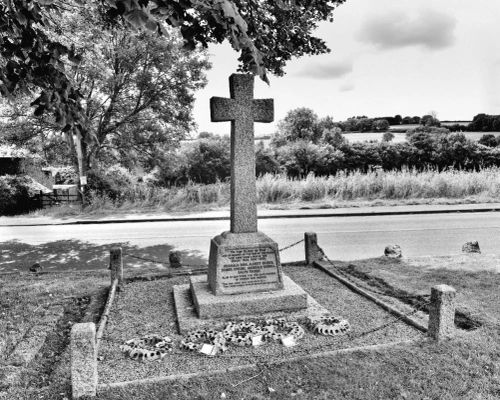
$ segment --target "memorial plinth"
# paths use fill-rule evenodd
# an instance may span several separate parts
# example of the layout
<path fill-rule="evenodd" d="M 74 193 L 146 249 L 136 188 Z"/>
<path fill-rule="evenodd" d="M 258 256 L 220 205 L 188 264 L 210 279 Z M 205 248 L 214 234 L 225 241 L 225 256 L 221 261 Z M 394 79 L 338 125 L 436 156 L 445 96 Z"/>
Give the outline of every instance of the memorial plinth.
<path fill-rule="evenodd" d="M 226 232 L 212 239 L 211 244 L 209 261 L 208 278 L 209 286 L 213 295 L 236 294 L 284 289 L 278 248 L 277 243 L 261 232 L 235 234 L 230 232 Z"/>
<path fill-rule="evenodd" d="M 223 295 L 214 295 L 211 291 L 205 276 L 191 277 L 190 288 L 193 301 L 199 319 L 227 318 L 257 315 L 278 311 L 296 311 L 307 308 L 307 293 L 287 276 L 282 276 L 283 289 L 277 291 L 253 292 L 249 292 L 241 294 Z"/>
<path fill-rule="evenodd" d="M 232 317 L 245 315 L 266 313 L 274 311 L 294 311 L 307 308 L 307 293 L 282 273 L 277 243 L 261 232 L 247 233 L 237 233 L 226 232 L 212 239 L 210 252 L 208 276 L 192 277 L 190 287 L 193 301 L 198 317 L 202 319 Z"/>

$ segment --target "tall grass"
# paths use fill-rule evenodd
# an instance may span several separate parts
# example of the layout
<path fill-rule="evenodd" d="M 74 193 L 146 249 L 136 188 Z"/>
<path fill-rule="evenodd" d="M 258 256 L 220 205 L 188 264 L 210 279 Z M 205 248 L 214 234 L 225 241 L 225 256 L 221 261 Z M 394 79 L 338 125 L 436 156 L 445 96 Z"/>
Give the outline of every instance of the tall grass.
<path fill-rule="evenodd" d="M 429 170 L 421 172 L 415 170 L 359 172 L 348 173 L 342 172 L 335 176 L 323 177 L 308 176 L 304 179 L 291 179 L 281 175 L 266 175 L 257 180 L 257 185 L 260 203 L 271 203 L 291 201 L 348 200 L 373 200 L 377 199 L 400 200 L 442 198 L 459 199 L 474 196 L 495 199 L 500 197 L 500 168 L 492 168 L 476 172 L 454 170 L 444 171 Z"/>
<path fill-rule="evenodd" d="M 335 176 L 317 177 L 312 174 L 303 179 L 288 178 L 284 175 L 265 175 L 257 179 L 258 203 L 281 204 L 303 202 L 326 201 L 416 200 L 447 199 L 475 199 L 485 201 L 500 201 L 500 168 L 490 168 L 477 172 L 450 170 L 440 172 L 432 169 L 421 172 L 415 170 L 359 172 L 341 172 Z M 101 197 L 95 198 L 88 211 L 106 208 L 134 209 L 143 208 L 152 208 L 169 210 L 186 209 L 202 206 L 227 206 L 229 202 L 229 182 L 206 185 L 190 184 L 184 187 L 164 189 L 138 185 L 129 188 L 119 200 L 112 201 Z"/>

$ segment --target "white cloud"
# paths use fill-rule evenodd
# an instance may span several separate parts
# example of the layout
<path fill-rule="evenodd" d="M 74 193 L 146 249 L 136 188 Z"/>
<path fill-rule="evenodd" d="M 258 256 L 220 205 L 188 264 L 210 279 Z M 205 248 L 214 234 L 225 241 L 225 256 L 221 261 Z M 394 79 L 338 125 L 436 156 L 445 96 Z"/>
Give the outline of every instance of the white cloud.
<path fill-rule="evenodd" d="M 354 90 L 355 86 L 353 83 L 345 83 L 339 86 L 339 90 L 342 92 L 348 92 Z"/>
<path fill-rule="evenodd" d="M 373 16 L 365 21 L 357 35 L 358 40 L 375 45 L 379 48 L 386 49 L 398 48 L 414 46 L 421 46 L 425 48 L 433 50 L 445 48 L 454 44 L 455 38 L 456 19 L 447 14 L 429 9 L 423 9 L 413 16 L 396 11 L 383 15 Z"/>
<path fill-rule="evenodd" d="M 353 71 L 353 66 L 352 62 L 346 61 L 338 62 L 327 63 L 323 62 L 310 65 L 304 68 L 295 75 L 301 76 L 313 79 L 334 79 L 339 78 L 348 74 Z"/>

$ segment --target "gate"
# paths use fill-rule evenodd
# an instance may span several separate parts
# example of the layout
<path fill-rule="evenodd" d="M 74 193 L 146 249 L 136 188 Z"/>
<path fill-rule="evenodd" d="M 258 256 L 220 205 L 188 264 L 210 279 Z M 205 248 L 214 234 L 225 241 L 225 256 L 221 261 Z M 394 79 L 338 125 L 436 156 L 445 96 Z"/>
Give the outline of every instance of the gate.
<path fill-rule="evenodd" d="M 81 204 L 81 198 L 75 190 L 65 189 L 54 189 L 51 193 L 40 191 L 39 198 L 39 202 L 40 208 L 44 208 L 61 205 L 70 204 Z"/>

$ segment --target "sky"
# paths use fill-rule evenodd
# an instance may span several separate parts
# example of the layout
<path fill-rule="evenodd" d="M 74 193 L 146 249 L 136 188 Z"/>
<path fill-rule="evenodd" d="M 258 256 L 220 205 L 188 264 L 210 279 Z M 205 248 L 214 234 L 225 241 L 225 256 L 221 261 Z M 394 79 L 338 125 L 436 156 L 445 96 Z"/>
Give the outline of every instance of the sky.
<path fill-rule="evenodd" d="M 295 59 L 287 64 L 285 77 L 270 76 L 270 86 L 256 78 L 255 98 L 274 98 L 275 110 L 275 122 L 268 124 L 256 123 L 255 128 L 256 136 L 275 132 L 277 122 L 285 117 L 287 112 L 298 107 L 309 107 L 320 117 L 331 116 L 338 121 L 359 115 L 374 117 L 399 115 L 421 116 L 433 110 L 440 120 L 471 120 L 477 113 L 500 114 L 500 4 L 499 0 L 411 0 L 348 0 L 336 9 L 333 22 L 321 24 L 315 35 L 325 40 L 331 50 L 329 54 Z M 197 94 L 193 116 L 198 126 L 198 132 L 207 131 L 220 134 L 229 134 L 229 123 L 210 123 L 209 100 L 212 96 L 229 97 L 228 76 L 236 71 L 238 54 L 227 44 L 209 47 L 213 67 L 208 73 L 208 86 Z"/>

